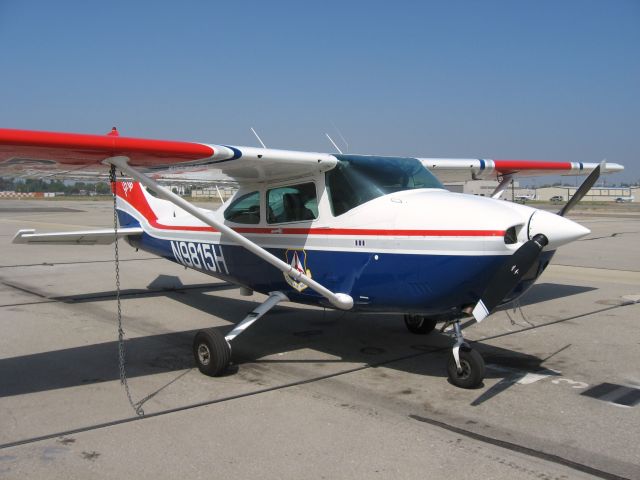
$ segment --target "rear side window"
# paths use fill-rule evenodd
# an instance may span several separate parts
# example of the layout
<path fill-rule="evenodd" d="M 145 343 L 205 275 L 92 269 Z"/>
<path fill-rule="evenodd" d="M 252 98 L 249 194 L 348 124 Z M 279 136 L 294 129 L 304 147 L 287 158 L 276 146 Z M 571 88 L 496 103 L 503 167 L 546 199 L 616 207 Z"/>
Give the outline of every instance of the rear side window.
<path fill-rule="evenodd" d="M 311 182 L 297 185 L 276 188 L 267 191 L 267 219 L 268 223 L 279 223 L 299 221 L 309 221 L 318 218 L 318 211 L 316 191 L 314 183 Z"/>
<path fill-rule="evenodd" d="M 224 218 L 232 222 L 243 224 L 258 224 L 260 221 L 260 193 L 257 191 L 242 196 L 235 200 L 224 212 Z"/>

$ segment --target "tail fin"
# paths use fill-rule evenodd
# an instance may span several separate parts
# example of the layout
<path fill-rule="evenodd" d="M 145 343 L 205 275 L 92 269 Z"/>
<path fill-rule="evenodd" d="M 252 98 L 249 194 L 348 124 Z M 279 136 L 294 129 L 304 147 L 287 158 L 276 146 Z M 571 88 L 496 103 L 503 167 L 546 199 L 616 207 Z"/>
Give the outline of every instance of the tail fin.
<path fill-rule="evenodd" d="M 175 208 L 170 202 L 157 198 L 152 195 L 138 182 L 124 181 L 126 182 L 116 182 L 115 188 L 117 200 L 116 205 L 120 227 L 139 227 L 148 224 L 153 225 L 157 223 L 158 218 L 169 216 Z"/>

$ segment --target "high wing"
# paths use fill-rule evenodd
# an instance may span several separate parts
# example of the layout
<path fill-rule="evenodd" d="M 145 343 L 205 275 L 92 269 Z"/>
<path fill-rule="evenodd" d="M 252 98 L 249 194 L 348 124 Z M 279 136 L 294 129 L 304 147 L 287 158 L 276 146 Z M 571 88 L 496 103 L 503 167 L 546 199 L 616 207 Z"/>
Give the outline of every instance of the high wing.
<path fill-rule="evenodd" d="M 458 182 L 474 180 L 495 180 L 508 175 L 521 177 L 526 176 L 563 175 L 587 175 L 601 164 L 597 163 L 569 162 L 560 162 L 525 160 L 469 159 L 427 158 L 419 158 L 423 165 L 427 168 L 443 182 Z M 624 166 L 614 163 L 607 163 L 600 173 L 615 173 L 624 170 Z"/>
<path fill-rule="evenodd" d="M 108 135 L 97 135 L 4 129 L 0 129 L 0 176 L 27 175 L 81 177 L 103 177 L 109 167 L 103 163 L 105 159 L 120 156 L 127 157 L 129 165 L 147 173 L 155 179 L 245 183 L 288 179 L 331 170 L 338 161 L 335 156 L 327 153 L 304 152 L 259 148 L 121 137 L 115 127 Z M 488 179 L 497 179 L 507 176 L 573 175 L 586 175 L 599 165 L 595 163 L 516 160 L 417 158 L 443 182 Z M 622 171 L 624 166 L 608 162 L 601 173 L 612 173 Z"/>
<path fill-rule="evenodd" d="M 112 228 L 110 229 L 65 232 L 37 233 L 32 229 L 27 229 L 19 230 L 14 237 L 12 243 L 17 244 L 47 244 L 70 245 L 104 245 L 113 243 L 116 239 L 115 230 Z M 124 228 L 118 228 L 117 235 L 118 239 L 136 235 L 141 235 L 144 230 L 140 227 L 128 227 Z"/>
<path fill-rule="evenodd" d="M 240 183 L 291 178 L 303 175 L 325 171 L 334 167 L 337 161 L 331 154 L 229 146 L 188 142 L 141 139 L 120 136 L 114 128 L 108 135 L 94 135 L 6 129 L 0 129 L 0 176 L 13 176 L 34 174 L 55 176 L 66 175 L 71 176 L 79 174 L 81 168 L 87 176 L 103 176 L 109 167 L 102 162 L 109 157 L 126 156 L 129 164 L 156 177 L 178 178 L 187 176 L 210 181 L 234 180 Z"/>

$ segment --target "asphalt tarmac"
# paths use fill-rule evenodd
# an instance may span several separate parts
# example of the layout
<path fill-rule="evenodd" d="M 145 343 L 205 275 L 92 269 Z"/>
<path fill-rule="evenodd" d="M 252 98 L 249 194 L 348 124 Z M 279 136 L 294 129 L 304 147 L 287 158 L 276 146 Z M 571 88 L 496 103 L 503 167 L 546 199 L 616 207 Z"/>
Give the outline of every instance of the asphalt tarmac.
<path fill-rule="evenodd" d="M 590 236 L 558 251 L 554 262 L 516 307 L 497 312 L 465 333 L 487 362 L 487 377 L 479 390 L 461 390 L 448 383 L 445 364 L 452 340 L 442 334 L 412 335 L 405 329 L 401 315 L 363 315 L 281 304 L 234 341 L 232 370 L 222 378 L 204 377 L 194 366 L 190 347 L 195 331 L 213 326 L 228 333 L 264 296 L 243 297 L 235 287 L 121 244 L 122 304 L 126 337 L 126 370 L 133 400 L 142 401 L 145 417 L 136 416 L 119 381 L 113 246 L 12 245 L 10 240 L 19 228 L 53 231 L 108 227 L 113 216 L 109 202 L 73 201 L 6 201 L 0 205 L 0 478 L 316 478 L 491 479 L 640 478 L 640 212 L 625 215 L 577 211 L 573 217 L 593 231 Z"/>

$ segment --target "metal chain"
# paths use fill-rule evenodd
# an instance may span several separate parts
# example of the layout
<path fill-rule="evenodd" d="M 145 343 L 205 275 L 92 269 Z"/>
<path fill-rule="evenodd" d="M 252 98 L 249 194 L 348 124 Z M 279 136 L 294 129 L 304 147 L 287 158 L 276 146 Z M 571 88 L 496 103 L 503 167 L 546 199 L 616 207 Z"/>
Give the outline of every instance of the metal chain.
<path fill-rule="evenodd" d="M 125 367 L 125 348 L 124 337 L 125 333 L 122 324 L 122 316 L 120 292 L 119 250 L 118 247 L 118 224 L 116 196 L 116 167 L 112 165 L 110 171 L 110 181 L 112 186 L 113 200 L 113 217 L 115 241 L 115 271 L 116 293 L 117 311 L 118 333 L 118 355 L 120 382 L 124 387 L 129 403 L 138 416 L 144 416 L 144 411 L 142 408 L 142 402 L 134 402 L 131 395 L 127 379 Z"/>

